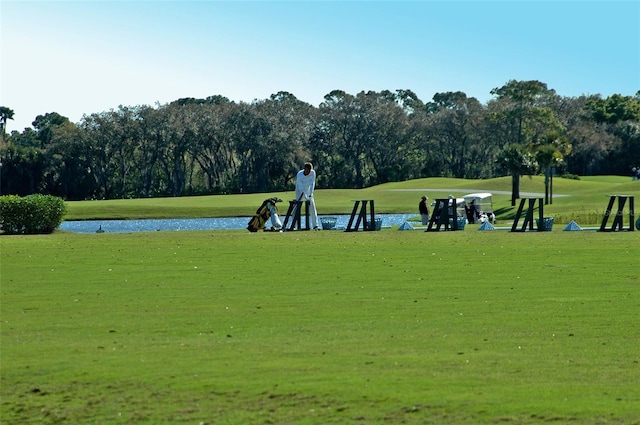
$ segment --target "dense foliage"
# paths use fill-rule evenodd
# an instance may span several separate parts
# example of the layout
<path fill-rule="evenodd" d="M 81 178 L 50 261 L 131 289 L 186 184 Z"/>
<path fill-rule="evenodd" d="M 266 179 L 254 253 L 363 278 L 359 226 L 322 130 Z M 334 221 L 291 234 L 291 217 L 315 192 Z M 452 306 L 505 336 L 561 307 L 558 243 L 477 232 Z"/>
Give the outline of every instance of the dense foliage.
<path fill-rule="evenodd" d="M 72 200 L 277 191 L 292 190 L 295 173 L 305 161 L 312 160 L 318 171 L 319 188 L 358 188 L 393 181 L 435 176 L 469 178 L 513 176 L 514 198 L 518 197 L 519 176 L 542 173 L 548 183 L 554 174 L 592 175 L 597 174 L 627 174 L 640 164 L 640 91 L 634 96 L 613 95 L 603 100 L 599 95 L 564 98 L 539 81 L 511 81 L 490 92 L 495 97 L 485 104 L 460 92 L 438 93 L 425 104 L 410 90 L 363 92 L 353 95 L 337 90 L 327 94 L 318 108 L 301 101 L 289 92 L 279 92 L 268 99 L 239 104 L 219 95 L 201 99 L 186 98 L 162 105 L 121 106 L 116 110 L 85 115 L 77 125 L 55 112 L 37 116 L 31 128 L 5 136 L 4 125 L 14 112 L 2 106 L 0 194 L 46 193 Z"/>
<path fill-rule="evenodd" d="M 0 196 L 0 232 L 7 234 L 46 234 L 51 233 L 61 224 L 66 211 L 66 207 L 64 202 L 61 198 L 50 195 L 41 195 L 37 194 L 32 196 L 22 197 L 15 195 L 10 195 Z"/>

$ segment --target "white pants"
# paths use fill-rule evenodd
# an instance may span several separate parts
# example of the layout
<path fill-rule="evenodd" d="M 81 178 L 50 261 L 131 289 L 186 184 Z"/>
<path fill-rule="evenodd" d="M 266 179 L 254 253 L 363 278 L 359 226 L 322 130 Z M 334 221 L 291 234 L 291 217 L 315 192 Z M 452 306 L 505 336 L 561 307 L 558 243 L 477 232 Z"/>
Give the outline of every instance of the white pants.
<path fill-rule="evenodd" d="M 310 217 L 312 229 L 318 227 L 318 221 L 317 212 L 314 199 L 315 198 L 311 197 L 309 198 L 310 204 L 309 206 L 310 210 Z"/>
<path fill-rule="evenodd" d="M 305 200 L 309 200 L 309 212 L 311 224 L 312 228 L 318 227 L 318 223 L 317 210 L 315 205 L 314 196 L 308 197 L 304 194 L 296 193 L 296 199 L 302 202 Z M 300 212 L 302 217 L 302 210 Z M 302 208 L 302 204 L 301 207 Z"/>

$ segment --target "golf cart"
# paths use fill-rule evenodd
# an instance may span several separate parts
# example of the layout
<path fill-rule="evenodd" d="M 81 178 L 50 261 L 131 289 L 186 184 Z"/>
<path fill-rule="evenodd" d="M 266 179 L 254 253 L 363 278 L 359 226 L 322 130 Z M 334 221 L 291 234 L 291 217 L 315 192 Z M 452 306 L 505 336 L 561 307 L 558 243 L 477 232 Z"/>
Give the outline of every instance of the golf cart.
<path fill-rule="evenodd" d="M 455 217 L 457 221 L 457 230 L 463 230 L 467 221 L 465 211 L 465 198 L 456 198 L 452 195 L 449 195 L 448 198 L 437 199 L 431 203 L 432 209 L 433 207 L 430 228 L 432 223 L 437 223 L 438 229 L 439 229 L 441 225 L 445 225 L 445 229 L 449 229 L 453 224 L 453 217 Z M 441 212 L 444 212 L 448 219 L 448 223 L 445 223 L 441 218 Z"/>
<path fill-rule="evenodd" d="M 458 202 L 458 213 L 467 218 L 469 223 L 477 224 L 481 224 L 487 221 L 494 225 L 495 221 L 495 215 L 493 211 L 492 200 L 492 193 L 473 193 L 463 196 L 464 203 Z"/>

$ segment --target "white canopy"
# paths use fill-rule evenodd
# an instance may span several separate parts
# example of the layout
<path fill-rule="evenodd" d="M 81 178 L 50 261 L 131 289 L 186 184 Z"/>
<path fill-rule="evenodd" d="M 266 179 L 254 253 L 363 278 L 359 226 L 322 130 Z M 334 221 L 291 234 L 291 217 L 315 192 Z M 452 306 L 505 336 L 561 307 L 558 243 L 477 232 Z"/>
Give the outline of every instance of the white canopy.
<path fill-rule="evenodd" d="M 490 193 L 485 193 L 487 192 L 483 193 L 474 193 L 466 195 L 463 198 L 468 201 L 474 199 L 484 199 L 491 198 L 492 194 Z"/>

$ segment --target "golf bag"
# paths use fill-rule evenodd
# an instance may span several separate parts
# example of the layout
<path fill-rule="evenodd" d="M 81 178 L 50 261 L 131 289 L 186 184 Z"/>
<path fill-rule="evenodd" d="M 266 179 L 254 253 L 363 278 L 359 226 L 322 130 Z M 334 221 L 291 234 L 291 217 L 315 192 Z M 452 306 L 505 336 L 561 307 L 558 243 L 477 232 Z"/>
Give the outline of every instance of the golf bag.
<path fill-rule="evenodd" d="M 264 200 L 260 207 L 256 211 L 255 215 L 249 221 L 247 228 L 250 232 L 256 232 L 260 230 L 264 230 L 267 222 L 272 218 L 272 210 L 274 215 L 273 226 L 271 226 L 271 230 L 279 229 L 281 225 L 279 218 L 277 218 L 277 211 L 276 202 L 282 202 L 282 199 L 276 197 L 272 197 Z"/>

